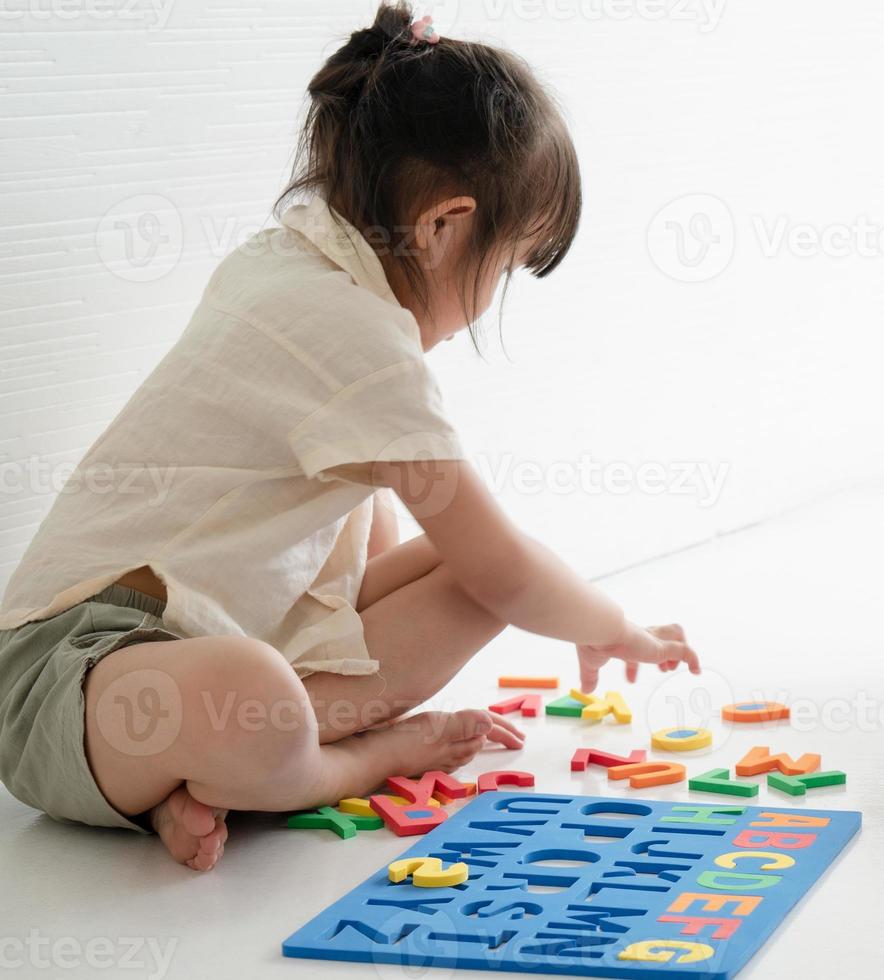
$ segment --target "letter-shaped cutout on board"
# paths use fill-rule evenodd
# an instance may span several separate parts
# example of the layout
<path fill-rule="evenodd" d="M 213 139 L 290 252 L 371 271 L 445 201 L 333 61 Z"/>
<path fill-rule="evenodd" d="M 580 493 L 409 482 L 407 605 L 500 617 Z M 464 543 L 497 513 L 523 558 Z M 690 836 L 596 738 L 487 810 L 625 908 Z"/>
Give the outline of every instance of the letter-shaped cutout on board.
<path fill-rule="evenodd" d="M 619 953 L 618 959 L 648 962 L 671 962 L 675 956 L 675 963 L 688 963 L 701 961 L 712 957 L 714 953 L 713 948 L 703 943 L 660 939 L 656 940 L 651 939 L 631 944 Z"/>
<path fill-rule="evenodd" d="M 461 862 L 450 865 L 444 870 L 441 859 L 430 857 L 416 857 L 398 860 L 388 865 L 388 877 L 391 882 L 398 883 L 410 876 L 413 885 L 417 887 L 448 887 L 464 883 L 468 879 L 469 871 L 468 866 Z"/>

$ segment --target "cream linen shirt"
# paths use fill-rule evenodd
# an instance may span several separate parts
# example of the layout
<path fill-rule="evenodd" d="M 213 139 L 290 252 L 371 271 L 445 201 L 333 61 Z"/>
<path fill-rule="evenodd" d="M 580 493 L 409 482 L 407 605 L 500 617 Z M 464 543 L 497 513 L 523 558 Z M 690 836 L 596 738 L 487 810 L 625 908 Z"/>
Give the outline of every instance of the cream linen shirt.
<path fill-rule="evenodd" d="M 417 322 L 392 294 L 378 257 L 364 238 L 319 198 L 287 210 L 280 226 L 260 232 L 221 262 L 183 334 L 85 456 L 54 503 L 10 581 L 0 608 L 0 630 L 50 617 L 99 592 L 129 570 L 148 564 L 167 587 L 166 626 L 183 635 L 248 635 L 274 644 L 302 675 L 318 670 L 361 675 L 378 670 L 365 645 L 361 620 L 354 607 L 364 571 L 375 489 L 359 481 L 359 467 L 329 473 L 332 467 L 393 459 L 464 458 L 458 437 L 445 418 L 438 386 L 426 365 Z"/>

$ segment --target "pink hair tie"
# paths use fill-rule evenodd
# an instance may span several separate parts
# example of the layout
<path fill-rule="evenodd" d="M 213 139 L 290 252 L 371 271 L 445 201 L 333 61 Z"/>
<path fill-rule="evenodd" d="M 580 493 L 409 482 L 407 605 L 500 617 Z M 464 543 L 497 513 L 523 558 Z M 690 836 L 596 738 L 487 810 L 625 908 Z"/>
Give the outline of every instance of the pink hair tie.
<path fill-rule="evenodd" d="M 423 41 L 430 44 L 434 44 L 438 43 L 440 36 L 433 26 L 432 17 L 428 15 L 414 21 L 411 25 L 411 32 L 414 44 Z"/>

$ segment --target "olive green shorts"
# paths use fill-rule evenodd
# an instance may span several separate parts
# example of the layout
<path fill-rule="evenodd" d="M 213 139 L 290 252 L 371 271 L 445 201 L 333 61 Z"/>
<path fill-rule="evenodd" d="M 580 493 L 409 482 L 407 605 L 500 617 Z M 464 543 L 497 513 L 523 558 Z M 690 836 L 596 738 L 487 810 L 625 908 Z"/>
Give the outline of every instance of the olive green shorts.
<path fill-rule="evenodd" d="M 115 584 L 85 601 L 49 619 L 27 623 L 15 629 L 0 631 L 0 780 L 16 798 L 58 820 L 146 831 L 146 827 L 116 811 L 102 794 L 91 773 L 84 750 L 84 679 L 87 671 L 108 654 L 124 646 L 149 641 L 181 639 L 162 626 L 163 601 Z"/>

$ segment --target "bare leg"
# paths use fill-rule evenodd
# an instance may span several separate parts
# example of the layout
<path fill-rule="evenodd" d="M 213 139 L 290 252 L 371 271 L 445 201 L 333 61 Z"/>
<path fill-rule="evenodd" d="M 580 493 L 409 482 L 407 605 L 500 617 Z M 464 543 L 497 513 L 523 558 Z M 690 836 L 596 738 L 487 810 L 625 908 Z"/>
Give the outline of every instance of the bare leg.
<path fill-rule="evenodd" d="M 123 814 L 151 813 L 154 826 L 175 858 L 200 871 L 212 867 L 223 849 L 226 831 L 222 822 L 227 809 L 288 811 L 335 803 L 344 795 L 364 795 L 379 786 L 388 774 L 416 774 L 429 769 L 450 770 L 469 761 L 488 737 L 500 741 L 512 727 L 484 711 L 463 711 L 450 715 L 428 712 L 389 727 L 346 738 L 333 745 L 318 744 L 315 715 L 304 687 L 281 655 L 266 644 L 233 636 L 138 644 L 110 654 L 88 673 L 86 685 L 86 750 L 93 775 L 106 798 Z"/>
<path fill-rule="evenodd" d="M 360 613 L 387 595 L 429 573 L 441 563 L 441 557 L 427 536 L 423 534 L 387 550 L 370 559 L 367 563 L 356 607 Z"/>
<path fill-rule="evenodd" d="M 320 723 L 320 742 L 329 743 L 414 708 L 441 689 L 481 648 L 503 629 L 504 625 L 465 594 L 444 564 L 436 563 L 429 572 L 403 582 L 361 610 L 366 642 L 372 657 L 380 661 L 379 673 L 368 676 L 345 676 L 328 673 L 314 673 L 303 680 Z M 394 556 L 404 545 L 380 557 L 390 559 L 384 573 L 385 585 L 396 583 Z M 401 567 L 402 577 L 422 568 L 412 552 Z M 376 584 L 367 581 L 365 587 L 374 591 Z"/>

